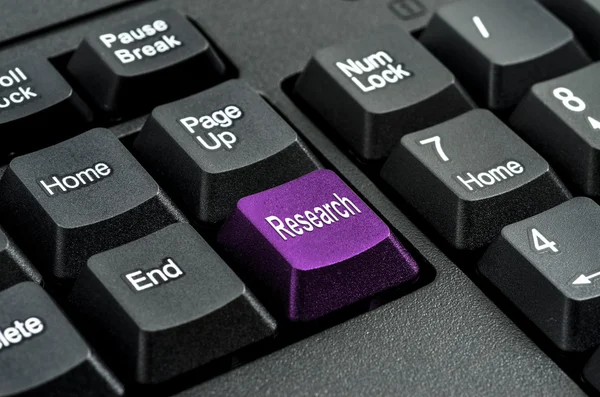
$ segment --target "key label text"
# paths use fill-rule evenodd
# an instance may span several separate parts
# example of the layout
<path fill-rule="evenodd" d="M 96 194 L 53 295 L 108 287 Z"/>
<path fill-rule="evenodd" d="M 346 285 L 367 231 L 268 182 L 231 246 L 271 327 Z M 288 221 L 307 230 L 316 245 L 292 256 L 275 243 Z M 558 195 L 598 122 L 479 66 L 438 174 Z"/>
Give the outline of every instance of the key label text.
<path fill-rule="evenodd" d="M 243 113 L 241 109 L 233 104 L 213 112 L 209 115 L 204 115 L 200 117 L 191 116 L 179 119 L 179 123 L 183 126 L 185 130 L 192 134 L 194 134 L 197 142 L 200 146 L 207 150 L 212 151 L 222 148 L 230 150 L 237 144 L 238 140 L 235 134 L 229 130 L 216 133 L 211 131 L 207 133 L 208 137 L 200 135 L 195 135 L 196 133 L 210 131 L 216 128 L 224 129 L 234 126 L 234 121 L 243 117 Z"/>
<path fill-rule="evenodd" d="M 41 319 L 35 317 L 31 317 L 22 322 L 18 320 L 13 321 L 12 325 L 4 329 L 0 329 L 0 355 L 2 350 L 21 343 L 30 338 L 43 332 L 45 327 Z"/>
<path fill-rule="evenodd" d="M 477 190 L 481 190 L 499 183 L 503 182 L 516 176 L 524 173 L 525 169 L 519 162 L 510 160 L 499 166 L 491 168 L 485 172 L 480 172 L 475 175 L 471 172 L 467 172 L 461 175 L 456 175 L 455 177 L 466 190 L 470 192 Z"/>
<path fill-rule="evenodd" d="M 475 25 L 482 37 L 486 39 L 490 37 L 490 36 L 489 32 L 479 16 L 474 16 L 472 19 Z"/>
<path fill-rule="evenodd" d="M 365 57 L 361 60 L 352 60 L 350 58 L 343 62 L 337 62 L 336 65 L 340 71 L 354 83 L 364 94 L 375 90 L 383 88 L 390 84 L 395 84 L 405 79 L 413 76 L 413 73 L 405 69 L 401 63 L 395 63 L 394 59 L 385 51 L 379 51 Z"/>
<path fill-rule="evenodd" d="M 139 292 L 159 286 L 183 277 L 185 274 L 176 262 L 171 258 L 164 258 L 162 266 L 148 270 L 149 271 L 136 270 L 126 273 L 122 277 L 128 286 L 136 292 Z"/>
<path fill-rule="evenodd" d="M 362 213 L 360 209 L 349 199 L 345 197 L 340 197 L 336 192 L 332 196 L 336 199 L 315 209 L 305 211 L 301 214 L 296 214 L 289 217 L 284 217 L 283 220 L 279 217 L 274 215 L 264 218 L 269 224 L 278 234 L 282 239 L 287 241 L 289 237 L 295 238 L 302 235 L 306 232 L 312 232 L 327 226 L 344 220 Z"/>
<path fill-rule="evenodd" d="M 167 31 L 170 27 L 167 22 L 160 20 L 156 20 L 150 24 L 146 24 L 140 27 L 132 29 L 126 32 L 116 33 L 109 33 L 103 34 L 98 37 L 99 41 L 107 48 L 112 50 L 117 59 L 123 64 L 127 64 L 147 58 L 152 58 L 160 54 L 169 52 L 183 45 L 176 35 L 164 35 L 153 43 L 133 48 L 122 48 L 112 49 L 116 45 L 123 46 L 133 44 L 140 41 L 144 41 L 154 36 Z"/>
<path fill-rule="evenodd" d="M 0 111 L 18 106 L 37 98 L 38 98 L 38 94 L 34 92 L 31 86 L 24 87 L 23 85 L 30 81 L 29 77 L 18 67 L 9 70 L 0 76 L 0 92 L 5 88 L 15 87 L 12 92 L 4 93 L 0 93 Z"/>
<path fill-rule="evenodd" d="M 62 176 L 51 176 L 45 180 L 41 179 L 38 182 L 44 191 L 48 196 L 52 197 L 59 193 L 67 193 L 96 183 L 110 176 L 113 172 L 111 168 L 107 163 L 99 162 L 92 166 L 76 172 Z"/>

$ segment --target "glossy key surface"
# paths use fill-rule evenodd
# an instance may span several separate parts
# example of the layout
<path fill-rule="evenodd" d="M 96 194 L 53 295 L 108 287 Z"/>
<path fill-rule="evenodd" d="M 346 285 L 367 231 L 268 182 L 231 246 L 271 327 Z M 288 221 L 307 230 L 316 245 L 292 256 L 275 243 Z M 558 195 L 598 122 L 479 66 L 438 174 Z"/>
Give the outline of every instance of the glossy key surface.
<path fill-rule="evenodd" d="M 220 231 L 218 241 L 237 263 L 237 268 L 272 294 L 276 300 L 275 305 L 291 320 L 311 320 L 384 290 L 415 279 L 418 273 L 418 266 L 387 225 L 331 170 L 319 170 L 280 186 L 242 199 L 238 203 L 237 208 Z"/>

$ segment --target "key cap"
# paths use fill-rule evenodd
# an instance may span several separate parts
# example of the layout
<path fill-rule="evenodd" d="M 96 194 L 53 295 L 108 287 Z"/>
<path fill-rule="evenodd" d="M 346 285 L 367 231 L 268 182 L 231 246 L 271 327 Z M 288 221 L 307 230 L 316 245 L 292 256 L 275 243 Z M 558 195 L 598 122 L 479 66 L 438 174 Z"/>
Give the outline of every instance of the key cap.
<path fill-rule="evenodd" d="M 38 396 L 53 397 L 77 396 L 82 397 L 110 397 L 123 395 L 123 387 L 99 359 L 45 292 L 36 284 L 27 282 L 18 284 L 0 293 L 0 369 L 0 397 Z"/>
<path fill-rule="evenodd" d="M 554 342 L 561 349 L 567 351 L 584 351 L 600 343 L 600 318 L 598 314 L 600 309 L 600 254 L 597 249 L 600 229 L 600 207 L 589 198 L 576 198 L 547 211 L 504 228 L 500 236 L 490 247 L 478 264 L 479 272 L 494 285 Z"/>
<path fill-rule="evenodd" d="M 533 84 L 570 72 L 588 64 L 590 60 L 576 41 L 571 30 L 562 23 L 535 1 L 511 0 L 464 0 L 439 8 L 421 38 L 422 43 L 453 71 L 474 99 L 483 106 L 496 110 L 504 110 L 514 107 Z"/>
<path fill-rule="evenodd" d="M 42 283 L 42 278 L 40 274 L 37 270 L 30 262 L 23 253 L 0 227 L 0 291 L 12 286 L 21 282 L 30 281 L 40 284 Z"/>
<path fill-rule="evenodd" d="M 600 166 L 600 101 L 597 97 L 597 93 L 600 89 L 600 64 L 593 64 L 583 69 L 550 81 L 535 84 L 518 106 L 510 119 L 510 124 L 527 142 L 550 162 L 564 179 L 573 185 L 574 190 L 585 195 L 600 198 L 600 174 L 598 170 Z"/>
<path fill-rule="evenodd" d="M 490 112 L 486 110 L 475 110 L 434 127 L 404 136 L 380 172 L 382 178 L 404 199 L 410 204 L 456 249 L 477 249 L 489 243 L 500 233 L 502 227 L 555 206 L 570 198 L 570 194 L 549 166 L 547 162 Z"/>
<path fill-rule="evenodd" d="M 216 84 L 224 78 L 225 66 L 209 42 L 199 30 L 182 15 L 171 9 L 166 9 L 151 15 L 115 26 L 107 26 L 101 31 L 96 31 L 88 34 L 74 54 L 68 65 L 69 72 L 101 109 L 112 114 L 129 114 L 142 111 L 156 105 L 189 95 Z"/>
<path fill-rule="evenodd" d="M 143 162 L 156 172 L 165 188 L 202 222 L 213 223 L 224 221 L 241 198 L 282 184 L 319 168 L 319 163 L 300 140 L 295 131 L 255 92 L 246 83 L 239 81 L 230 81 L 199 94 L 155 109 L 134 144 Z"/>
<path fill-rule="evenodd" d="M 190 225 L 181 223 L 169 226 L 148 236 L 125 245 L 96 255 L 91 258 L 74 287 L 70 299 L 84 318 L 91 336 L 101 337 L 115 364 L 120 363 L 128 377 L 142 383 L 159 383 L 270 336 L 275 332 L 276 323 L 235 274 Z"/>
<path fill-rule="evenodd" d="M 539 0 L 542 4 L 558 17 L 572 29 L 585 48 L 595 60 L 600 58 L 600 48 L 597 43 L 600 42 L 600 31 L 598 27 L 600 23 L 600 1 L 596 0 L 581 0 L 564 2 L 564 0 Z"/>
<path fill-rule="evenodd" d="M 385 290 L 416 279 L 419 270 L 415 261 L 392 233 L 387 225 L 333 172 L 328 170 L 318 170 L 275 188 L 241 199 L 233 213 L 219 232 L 218 242 L 237 264 L 237 269 L 269 297 L 273 297 L 275 309 L 292 321 L 309 321 Z"/>
<path fill-rule="evenodd" d="M 35 263 L 46 266 L 42 269 L 60 281 L 72 280 L 77 276 L 82 266 L 91 255 L 127 243 L 171 224 L 185 219 L 158 185 L 133 157 L 111 131 L 103 129 L 94 129 L 51 147 L 13 159 L 0 182 L 0 221 Z"/>
<path fill-rule="evenodd" d="M 347 43 L 326 48 L 316 53 L 299 78 L 295 87 L 295 93 L 314 109 L 346 142 L 357 155 L 366 160 L 377 160 L 387 157 L 393 145 L 405 134 L 431 126 L 467 111 L 473 107 L 471 102 L 450 72 L 405 31 L 397 27 L 387 26 L 370 34 Z"/>
<path fill-rule="evenodd" d="M 38 55 L 29 55 L 0 66 L 0 131 L 2 135 L 3 143 L 0 155 L 6 155 L 15 151 L 31 151 L 63 140 L 91 119 L 91 112 L 60 74 L 46 59 Z M 48 126 L 60 126 L 60 128 L 48 129 Z"/>

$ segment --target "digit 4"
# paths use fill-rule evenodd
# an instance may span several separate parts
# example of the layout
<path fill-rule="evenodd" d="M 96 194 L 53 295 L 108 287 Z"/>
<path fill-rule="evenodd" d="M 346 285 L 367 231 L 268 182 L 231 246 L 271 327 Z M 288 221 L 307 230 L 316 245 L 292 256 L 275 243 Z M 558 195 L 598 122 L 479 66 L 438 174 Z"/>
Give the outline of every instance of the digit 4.
<path fill-rule="evenodd" d="M 560 252 L 555 241 L 550 241 L 535 228 L 530 228 L 530 240 L 532 248 L 536 253 L 544 253 L 549 252 L 547 253 L 555 254 Z"/>

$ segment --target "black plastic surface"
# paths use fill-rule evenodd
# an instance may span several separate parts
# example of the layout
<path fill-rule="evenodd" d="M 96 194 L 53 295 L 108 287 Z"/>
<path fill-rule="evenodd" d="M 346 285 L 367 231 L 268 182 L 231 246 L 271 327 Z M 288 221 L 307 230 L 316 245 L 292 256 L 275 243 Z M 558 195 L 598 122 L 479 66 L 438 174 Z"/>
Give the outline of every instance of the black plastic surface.
<path fill-rule="evenodd" d="M 104 10 L 112 6 L 133 1 L 133 0 L 29 0 L 26 3 L 21 0 L 0 0 L 0 19 L 2 23 L 0 30 L 0 42 L 6 41 L 51 27 L 70 20 L 92 14 L 92 13 Z"/>
<path fill-rule="evenodd" d="M 596 77 L 600 71 L 600 63 L 595 63 L 589 66 L 558 78 L 534 85 L 510 117 L 510 126 L 539 153 L 551 163 L 559 175 L 569 186 L 573 193 L 595 198 L 600 197 L 600 177 L 598 164 L 600 160 L 600 137 L 598 133 L 599 126 L 596 100 L 600 82 Z M 569 96 L 569 102 L 563 99 L 565 95 Z M 537 117 L 530 117 L 533 113 Z"/>
<path fill-rule="evenodd" d="M 600 325 L 599 309 L 600 293 L 597 282 L 597 241 L 593 235 L 600 226 L 600 207 L 590 198 L 577 197 L 545 212 L 503 228 L 502 233 L 482 258 L 478 265 L 479 272 L 495 285 L 561 349 L 567 351 L 584 351 L 598 344 L 600 335 L 597 331 Z"/>
<path fill-rule="evenodd" d="M 422 264 L 429 261 L 436 271 L 435 279 L 425 287 L 381 307 L 179 394 L 178 397 L 207 396 L 439 396 L 521 396 L 544 395 L 573 396 L 584 395 L 583 391 L 507 317 L 443 254 L 375 186 L 297 107 L 282 90 L 281 82 L 300 71 L 316 50 L 361 34 L 381 24 L 398 24 L 413 32 L 424 27 L 434 6 L 451 2 L 420 0 L 407 8 L 408 0 L 206 0 L 166 0 L 132 4 L 102 16 L 82 19 L 36 38 L 30 38 L 1 47 L 0 62 L 35 50 L 53 59 L 60 66 L 90 28 L 141 15 L 169 6 L 179 10 L 192 18 L 254 88 L 261 90 L 280 112 L 293 123 L 305 140 L 333 166 L 407 241 Z M 118 136 L 124 137 L 138 131 L 145 119 L 140 118 L 111 128 Z M 13 13 L 10 25 L 33 23 L 30 16 Z M 12 30 L 0 25 L 0 37 L 10 37 Z M 78 1 L 58 1 L 77 8 Z M 44 1 L 45 7 L 52 8 L 51 1 Z"/>
<path fill-rule="evenodd" d="M 534 0 L 465 0 L 459 3 L 442 8 L 434 17 L 421 38 L 424 45 L 429 49 L 452 70 L 459 80 L 464 79 L 466 88 L 480 105 L 497 110 L 508 109 L 515 106 L 531 85 L 572 71 L 587 65 L 590 60 L 576 41 L 571 30 Z"/>
<path fill-rule="evenodd" d="M 135 151 L 161 184 L 181 206 L 201 222 L 223 222 L 233 210 L 238 200 L 246 196 L 266 190 L 297 178 L 320 167 L 318 163 L 299 139 L 297 133 L 247 84 L 234 80 L 182 100 L 155 108 L 134 144 Z M 204 120 L 210 117 L 214 126 Z M 224 112 L 229 112 L 234 118 L 229 118 Z"/>
<path fill-rule="evenodd" d="M 123 389 L 113 376 L 105 371 L 103 364 L 99 362 L 97 357 L 46 292 L 35 283 L 25 282 L 16 285 L 0 293 L 0 301 L 3 311 L 0 317 L 3 329 L 2 368 L 9 369 L 0 375 L 0 397 L 17 396 L 28 397 L 41 396 L 54 397 L 75 396 L 81 388 L 90 388 L 94 392 L 87 394 L 91 397 L 111 397 L 122 396 Z M 11 338 L 6 338 L 6 329 L 12 332 Z M 7 346 L 7 339 L 14 343 Z"/>
<path fill-rule="evenodd" d="M 2 221 L 8 232 L 26 252 L 30 253 L 35 264 L 53 276 L 62 280 L 75 278 L 89 256 L 135 240 L 173 223 L 185 221 L 183 214 L 176 208 L 165 193 L 119 141 L 107 129 L 95 129 L 53 146 L 16 158 L 12 160 L 0 184 Z M 101 179 L 107 183 L 98 184 Z"/>
<path fill-rule="evenodd" d="M 502 227 L 553 207 L 572 197 L 558 179 L 547 162 L 488 110 L 476 109 L 439 125 L 403 137 L 384 166 L 381 173 L 384 180 L 426 218 L 452 246 L 461 249 L 474 249 L 487 246 L 499 234 Z M 430 143 L 423 143 L 432 137 L 438 137 L 441 153 Z M 418 185 L 410 182 L 419 181 Z"/>
<path fill-rule="evenodd" d="M 339 44 L 322 49 L 315 53 L 298 79 L 294 91 L 327 121 L 328 125 L 345 140 L 355 153 L 366 160 L 381 160 L 387 157 L 398 140 L 398 136 L 430 127 L 459 115 L 473 108 L 472 102 L 458 85 L 452 73 L 443 65 L 412 36 L 397 26 L 378 27 L 368 34 L 350 38 Z M 360 63 L 367 71 L 357 67 Z"/>
<path fill-rule="evenodd" d="M 126 372 L 123 377 L 135 377 L 139 383 L 159 383 L 274 334 L 276 327 L 275 321 L 249 292 L 245 285 L 189 224 L 176 223 L 134 242 L 94 256 L 88 262 L 71 293 L 70 299 L 78 308 L 87 325 L 85 334 L 92 339 L 107 338 L 106 345 L 113 346 L 110 364 Z"/>

